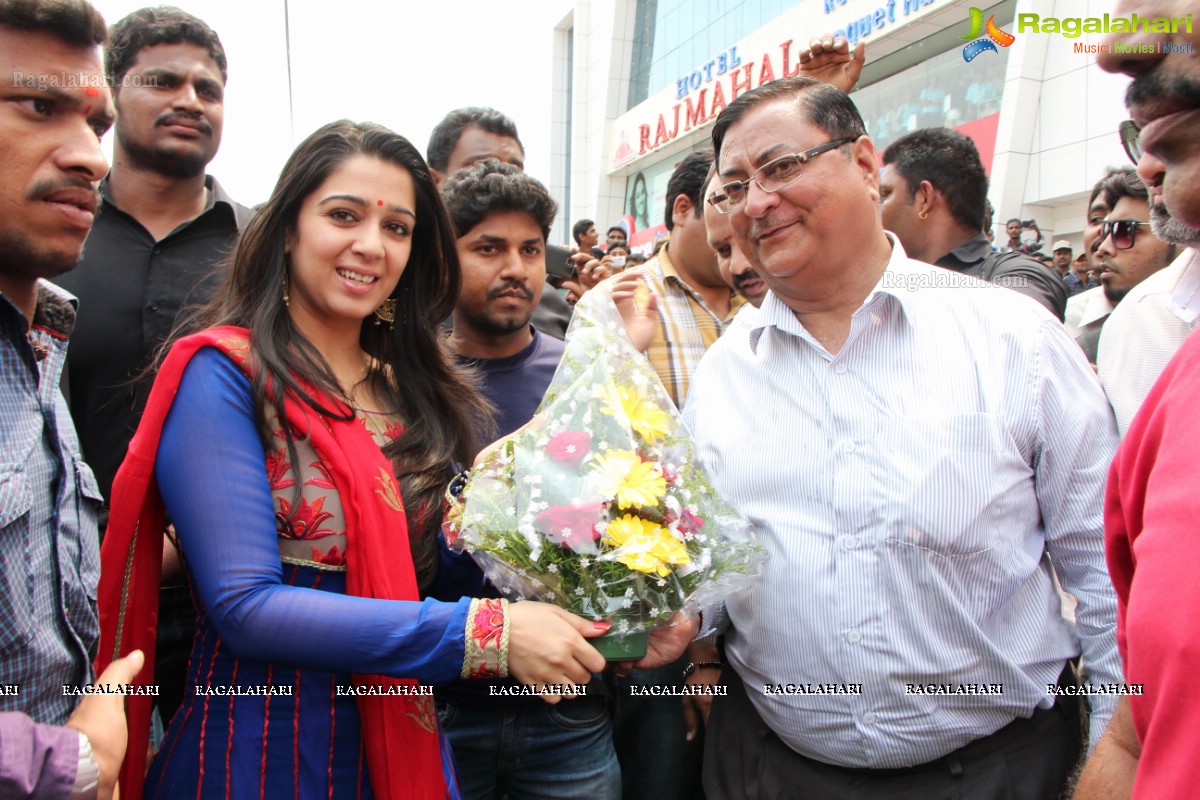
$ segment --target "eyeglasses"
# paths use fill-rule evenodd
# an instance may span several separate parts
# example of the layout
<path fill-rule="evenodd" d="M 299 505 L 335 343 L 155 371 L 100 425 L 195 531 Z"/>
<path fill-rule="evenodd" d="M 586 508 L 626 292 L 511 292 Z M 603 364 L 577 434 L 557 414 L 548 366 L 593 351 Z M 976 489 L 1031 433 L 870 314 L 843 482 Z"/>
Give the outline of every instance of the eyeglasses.
<path fill-rule="evenodd" d="M 1122 144 L 1127 155 L 1135 165 L 1138 163 L 1143 153 L 1140 142 L 1140 134 L 1141 130 L 1137 123 L 1132 120 L 1125 120 L 1119 124 L 1118 129 Z"/>
<path fill-rule="evenodd" d="M 1149 223 L 1131 219 L 1121 219 L 1119 220 L 1107 220 L 1102 223 L 1099 242 L 1102 242 L 1111 235 L 1113 244 L 1117 250 L 1129 250 L 1135 245 L 1137 228 L 1148 225 Z"/>
<path fill-rule="evenodd" d="M 750 179 L 760 187 L 764 192 L 773 193 L 789 186 L 803 176 L 802 167 L 810 159 L 820 154 L 855 141 L 857 137 L 844 137 L 826 143 L 800 153 L 789 154 L 773 159 L 754 172 Z M 749 181 L 738 180 L 727 183 L 719 187 L 708 197 L 708 201 L 720 214 L 729 214 L 741 206 L 745 201 L 748 193 Z"/>

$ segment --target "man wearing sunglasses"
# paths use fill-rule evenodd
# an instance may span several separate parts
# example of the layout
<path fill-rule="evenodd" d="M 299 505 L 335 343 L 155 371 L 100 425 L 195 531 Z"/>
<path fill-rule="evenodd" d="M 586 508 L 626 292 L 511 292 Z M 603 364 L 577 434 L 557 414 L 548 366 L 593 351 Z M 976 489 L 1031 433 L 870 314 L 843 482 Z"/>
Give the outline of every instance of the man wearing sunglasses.
<path fill-rule="evenodd" d="M 723 635 L 725 696 L 715 697 L 706 738 L 705 789 L 709 797 L 874 800 L 883 797 L 1058 797 L 1083 747 L 1070 663 L 1082 651 L 1090 681 L 1107 684 L 1121 679 L 1114 638 L 1115 604 L 1104 563 L 1101 533 L 1102 486 L 1116 439 L 1108 408 L 1090 369 L 1058 321 L 1016 294 L 912 259 L 881 224 L 878 156 L 852 100 L 835 88 L 787 77 L 740 95 L 720 114 L 712 131 L 721 184 L 712 201 L 729 219 L 737 243 L 770 290 L 757 312 L 739 314 L 698 368 L 684 416 L 718 491 L 756 525 L 769 559 L 757 586 L 703 612 L 704 636 Z M 1078 599 L 1075 626 L 1063 621 L 1047 553 L 1065 589 Z M 1116 699 L 1094 697 L 1091 740 L 1099 739 Z"/>
<path fill-rule="evenodd" d="M 1100 203 L 1109 211 L 1096 229 L 1092 259 L 1094 267 L 1101 271 L 1101 286 L 1073 295 L 1067 303 L 1065 325 L 1092 364 L 1097 363 L 1097 350 L 1101 332 L 1110 314 L 1131 290 L 1148 277 L 1167 266 L 1175 256 L 1175 247 L 1157 238 L 1151 230 L 1148 192 L 1139 177 L 1126 169 L 1113 171 L 1094 188 L 1093 209 Z M 1088 240 L 1092 239 L 1090 225 Z"/>
<path fill-rule="evenodd" d="M 1107 320 L 1099 342 L 1097 357 L 1098 374 L 1114 412 L 1119 432 L 1123 435 L 1156 380 L 1190 332 L 1200 325 L 1200 258 L 1196 257 L 1200 239 L 1200 229 L 1186 225 L 1173 217 L 1163 201 L 1163 165 L 1155 156 L 1141 153 L 1135 142 L 1129 153 L 1142 173 L 1149 176 L 1150 227 L 1160 240 L 1184 249 L 1169 266 L 1155 273 L 1133 288 Z"/>

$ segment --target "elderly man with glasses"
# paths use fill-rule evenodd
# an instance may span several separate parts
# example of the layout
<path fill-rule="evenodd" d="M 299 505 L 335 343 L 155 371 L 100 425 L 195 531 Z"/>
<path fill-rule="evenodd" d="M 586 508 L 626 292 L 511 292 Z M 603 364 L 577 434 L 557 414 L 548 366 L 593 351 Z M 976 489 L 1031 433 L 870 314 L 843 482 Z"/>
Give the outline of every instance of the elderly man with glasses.
<path fill-rule="evenodd" d="M 1114 635 L 1115 601 L 1104 564 L 1100 513 L 1104 479 L 1117 436 L 1096 377 L 1057 320 L 1027 297 L 911 259 L 881 224 L 878 158 L 858 111 L 846 93 L 804 78 L 786 78 L 738 96 L 718 118 L 713 131 L 719 185 L 711 202 L 729 218 L 735 240 L 770 290 L 758 311 L 740 314 L 700 363 L 684 414 L 719 491 L 756 525 L 770 556 L 760 584 L 703 613 L 702 637 L 720 638 L 728 696 L 716 697 L 709 721 L 704 770 L 707 796 L 727 798 L 1058 797 L 1084 746 L 1074 663 L 1082 652 L 1088 684 L 1113 689 L 1121 679 Z M 1091 741 L 1098 739 L 1117 699 L 1105 691 L 1092 697 Z M 1071 623 L 1062 614 L 1054 573 L 1078 603 Z"/>

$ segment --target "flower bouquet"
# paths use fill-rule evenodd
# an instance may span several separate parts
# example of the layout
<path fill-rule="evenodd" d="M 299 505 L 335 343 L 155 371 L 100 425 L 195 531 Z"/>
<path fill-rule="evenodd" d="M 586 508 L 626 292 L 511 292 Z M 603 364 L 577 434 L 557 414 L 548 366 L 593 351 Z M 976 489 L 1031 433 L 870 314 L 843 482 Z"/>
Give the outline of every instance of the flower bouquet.
<path fill-rule="evenodd" d="M 445 524 L 446 539 L 454 550 L 470 552 L 491 582 L 509 599 L 535 599 L 553 603 L 583 617 L 613 623 L 609 633 L 593 642 L 609 660 L 635 660 L 644 656 L 649 630 L 666 625 L 678 610 L 696 610 L 717 601 L 759 574 L 764 556 L 748 525 L 718 496 L 696 458 L 684 424 L 652 367 L 634 348 L 612 303 L 577 306 L 562 361 L 533 422 L 511 436 L 471 471 L 462 494 L 463 503 L 452 505 Z"/>

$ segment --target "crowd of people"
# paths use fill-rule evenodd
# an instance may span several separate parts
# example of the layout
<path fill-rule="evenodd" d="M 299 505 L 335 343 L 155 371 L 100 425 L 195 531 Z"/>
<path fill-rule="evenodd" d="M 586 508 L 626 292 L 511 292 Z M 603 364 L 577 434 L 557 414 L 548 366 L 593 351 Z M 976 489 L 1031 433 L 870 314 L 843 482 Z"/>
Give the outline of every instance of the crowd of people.
<path fill-rule="evenodd" d="M 973 140 L 941 123 L 948 93 L 932 83 L 917 95 L 916 120 L 878 148 L 850 94 L 864 63 L 844 40 L 818 36 L 801 57 L 802 72 L 738 95 L 714 122 L 711 145 L 685 154 L 668 180 L 662 216 L 669 235 L 648 260 L 628 248 L 625 227 L 576 221 L 570 249 L 549 245 L 558 203 L 524 168 L 525 152 L 512 120 L 490 107 L 451 110 L 433 132 L 424 155 L 402 135 L 370 122 L 330 121 L 296 147 L 265 204 L 240 206 L 206 170 L 220 146 L 228 65 L 218 34 L 200 19 L 174 7 L 138 9 L 109 28 L 87 0 L 0 0 L 0 71 L 48 78 L 0 89 L 0 204 L 0 797 L 69 798 L 655 798 L 1191 798 L 1197 714 L 1186 700 L 1197 662 L 1186 621 L 1196 608 L 1193 481 L 1200 357 L 1200 209 L 1194 127 L 1200 77 L 1192 57 L 1151 48 L 1101 55 L 1099 67 L 1132 76 L 1122 140 L 1133 164 L 1110 168 L 1091 189 L 1079 256 L 1065 238 L 1045 247 L 1035 220 L 1009 219 L 1004 246 L 993 246 L 987 172 Z M 441 523 L 479 452 L 532 420 L 562 358 L 573 309 L 612 304 L 678 408 L 719 493 L 752 523 L 769 559 L 753 588 L 656 631 L 642 661 L 609 663 L 588 642 L 611 627 L 539 601 L 508 602 L 469 556 L 447 547 Z M 570 685 L 579 696 L 525 695 L 515 689 Z M 1186 0 L 1160 0 L 1159 16 L 1182 16 Z M 99 144 L 112 127 L 111 168 Z"/>

